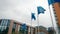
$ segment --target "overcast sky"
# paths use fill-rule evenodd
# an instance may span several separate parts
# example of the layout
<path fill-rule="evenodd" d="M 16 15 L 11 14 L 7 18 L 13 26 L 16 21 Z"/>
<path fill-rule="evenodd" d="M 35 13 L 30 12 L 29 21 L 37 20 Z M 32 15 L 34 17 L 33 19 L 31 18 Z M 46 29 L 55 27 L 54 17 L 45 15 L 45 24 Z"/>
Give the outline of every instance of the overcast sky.
<path fill-rule="evenodd" d="M 34 12 L 37 19 L 37 6 L 41 6 L 46 10 L 44 14 L 39 14 L 39 18 L 38 16 L 39 20 L 39 25 L 46 27 L 51 27 L 52 25 L 51 19 L 50 15 L 49 8 L 47 0 L 0 0 L 0 19 L 12 19 L 22 23 L 26 23 L 27 25 L 31 25 L 31 12 Z M 32 26 L 38 26 L 37 20 L 33 21 L 35 20 L 32 20 Z M 53 17 L 54 23 L 56 23 L 55 18 L 53 13 L 52 6 L 50 6 L 51 8 L 52 13 Z"/>

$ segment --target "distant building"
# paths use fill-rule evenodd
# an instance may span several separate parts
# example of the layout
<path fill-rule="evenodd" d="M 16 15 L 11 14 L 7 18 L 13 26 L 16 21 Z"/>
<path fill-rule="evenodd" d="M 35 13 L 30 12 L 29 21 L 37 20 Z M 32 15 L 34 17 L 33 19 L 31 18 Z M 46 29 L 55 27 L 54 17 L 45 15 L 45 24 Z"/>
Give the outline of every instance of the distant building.
<path fill-rule="evenodd" d="M 26 25 L 26 30 L 24 32 L 21 28 L 22 23 L 18 22 L 14 20 L 4 19 L 0 19 L 0 34 L 20 34 L 18 33 L 23 34 L 30 34 L 31 30 L 30 32 L 31 27 L 33 29 L 32 32 L 34 34 L 35 32 L 34 31 L 34 27 L 32 27 L 28 25 Z"/>
<path fill-rule="evenodd" d="M 48 34 L 56 34 L 56 32 L 54 28 L 53 27 L 49 27 L 48 30 Z"/>
<path fill-rule="evenodd" d="M 48 34 L 47 28 L 42 26 L 37 27 L 39 26 L 33 27 L 29 25 L 26 25 L 26 30 L 22 30 L 21 27 L 22 27 L 22 23 L 20 22 L 18 22 L 14 20 L 4 19 L 0 19 L 0 34 L 32 34 L 30 33 L 35 34 Z M 54 30 L 54 29 L 50 27 L 50 29 Z"/>
<path fill-rule="evenodd" d="M 39 26 L 35 27 L 35 31 L 36 29 L 35 34 L 48 34 L 48 32 L 46 28 L 42 26 L 37 27 Z"/>

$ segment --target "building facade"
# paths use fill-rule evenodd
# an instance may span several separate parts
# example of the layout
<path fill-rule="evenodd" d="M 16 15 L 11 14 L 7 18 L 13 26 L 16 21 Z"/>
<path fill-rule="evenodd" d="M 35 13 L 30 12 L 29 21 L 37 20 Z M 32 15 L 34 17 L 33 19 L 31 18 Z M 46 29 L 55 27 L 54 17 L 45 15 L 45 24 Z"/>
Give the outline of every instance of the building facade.
<path fill-rule="evenodd" d="M 56 19 L 59 31 L 60 34 L 60 3 L 58 2 L 57 2 L 53 4 L 54 12 Z"/>
<path fill-rule="evenodd" d="M 60 26 L 60 3 L 56 2 L 58 3 L 54 3 L 53 6 L 55 12 L 54 12 L 57 22 L 58 26 Z"/>
<path fill-rule="evenodd" d="M 44 26 L 38 26 L 40 27 L 36 26 L 35 29 L 35 34 L 48 34 L 47 28 L 43 27 Z"/>
<path fill-rule="evenodd" d="M 0 34 L 31 34 L 31 27 L 32 29 L 32 33 L 34 34 L 35 33 L 34 30 L 35 30 L 34 27 L 32 27 L 28 25 L 26 25 L 26 29 L 24 30 L 22 30 L 21 26 L 22 28 L 21 24 L 22 26 L 22 23 L 12 20 L 6 19 L 0 19 Z"/>

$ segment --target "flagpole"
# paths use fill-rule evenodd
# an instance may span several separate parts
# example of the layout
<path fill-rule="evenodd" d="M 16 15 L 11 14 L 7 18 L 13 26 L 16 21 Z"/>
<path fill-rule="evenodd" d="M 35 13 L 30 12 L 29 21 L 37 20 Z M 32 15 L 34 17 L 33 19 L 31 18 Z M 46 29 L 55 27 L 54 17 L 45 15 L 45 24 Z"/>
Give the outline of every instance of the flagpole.
<path fill-rule="evenodd" d="M 58 34 L 58 27 L 56 33 L 57 34 Z M 52 6 L 53 8 L 53 5 Z M 55 19 L 55 21 L 56 21 L 56 20 Z M 56 25 L 57 27 L 57 24 Z"/>
<path fill-rule="evenodd" d="M 31 34 L 32 34 L 32 18 L 31 20 Z"/>
<path fill-rule="evenodd" d="M 39 34 L 39 15 L 37 13 L 37 17 L 38 29 L 38 34 Z"/>
<path fill-rule="evenodd" d="M 56 3 L 53 1 L 55 0 L 48 0 L 49 6 L 48 4 L 50 14 L 52 23 L 53 30 L 54 28 L 53 18 L 51 13 L 50 4 Z"/>
<path fill-rule="evenodd" d="M 37 25 L 38 23 L 37 30 L 37 34 L 40 34 L 38 33 L 39 31 L 39 15 L 37 11 Z"/>
<path fill-rule="evenodd" d="M 32 16 L 31 18 L 31 34 L 32 34 Z M 32 14 L 32 13 L 31 12 L 31 14 Z"/>
<path fill-rule="evenodd" d="M 38 30 L 37 34 L 40 34 L 38 33 L 39 31 L 39 16 L 37 11 L 37 18 L 38 28 L 37 26 Z"/>
<path fill-rule="evenodd" d="M 39 6 L 36 8 L 38 9 L 37 16 L 38 28 L 38 34 L 39 32 L 39 15 L 40 13 L 44 13 L 45 9 L 43 7 Z"/>
<path fill-rule="evenodd" d="M 49 10 L 51 18 L 52 24 L 53 29 L 54 29 L 54 25 L 52 16 L 50 7 L 49 5 Z"/>

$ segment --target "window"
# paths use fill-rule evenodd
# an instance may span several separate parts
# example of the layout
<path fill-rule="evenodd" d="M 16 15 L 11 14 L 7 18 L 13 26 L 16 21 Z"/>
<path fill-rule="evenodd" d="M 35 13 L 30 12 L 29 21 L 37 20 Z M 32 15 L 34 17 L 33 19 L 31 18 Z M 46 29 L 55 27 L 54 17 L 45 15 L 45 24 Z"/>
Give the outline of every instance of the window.
<path fill-rule="evenodd" d="M 19 33 L 22 34 L 28 34 L 28 27 L 26 25 L 26 29 L 24 30 L 23 31 L 21 24 L 20 26 Z"/>
<path fill-rule="evenodd" d="M 4 19 L 0 20 L 0 34 L 7 34 L 9 26 L 8 28 L 8 26 L 10 22 L 11 21 L 7 19 Z"/>

